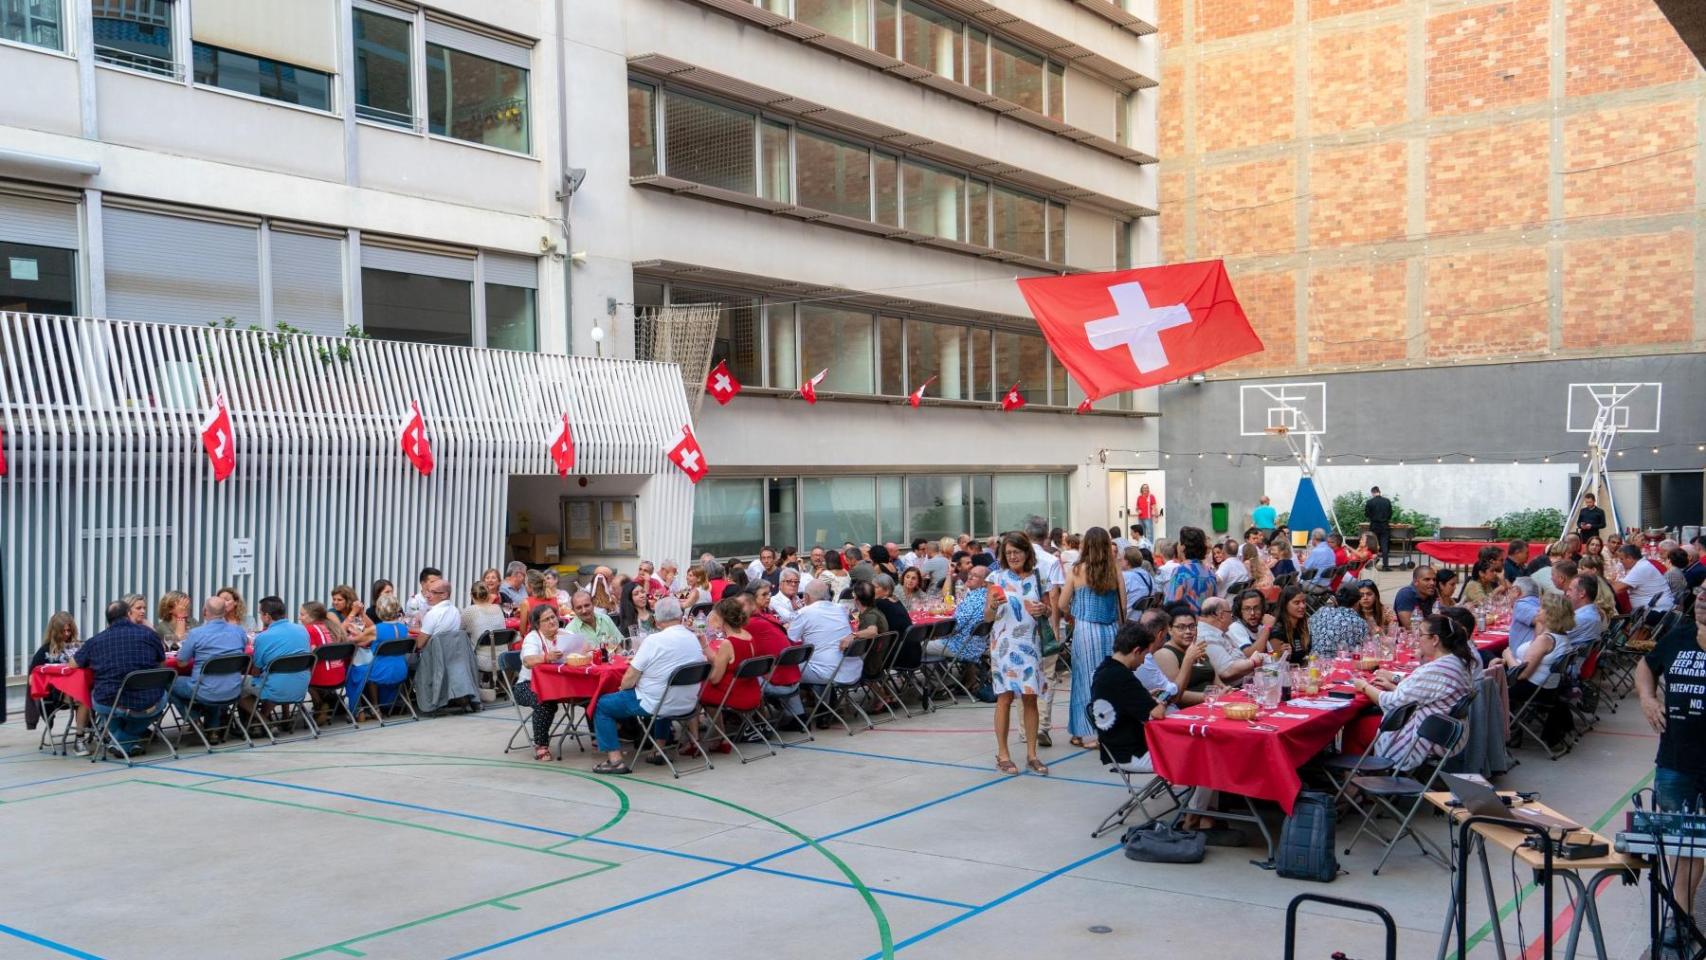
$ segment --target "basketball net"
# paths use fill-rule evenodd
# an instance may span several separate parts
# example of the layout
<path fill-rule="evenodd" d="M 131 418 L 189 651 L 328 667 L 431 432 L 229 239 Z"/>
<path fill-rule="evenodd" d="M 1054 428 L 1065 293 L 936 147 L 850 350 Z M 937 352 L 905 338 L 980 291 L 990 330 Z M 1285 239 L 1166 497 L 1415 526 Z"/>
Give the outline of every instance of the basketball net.
<path fill-rule="evenodd" d="M 721 306 L 715 303 L 647 307 L 636 316 L 636 354 L 638 358 L 678 365 L 685 393 L 696 418 L 703 396 L 715 340 Z"/>
<path fill-rule="evenodd" d="M 1278 436 L 1284 440 L 1298 465 L 1302 476 L 1311 480 L 1332 528 L 1343 536 L 1333 503 L 1317 473 L 1317 464 L 1321 453 L 1319 442 L 1307 416 L 1302 410 L 1287 404 L 1286 408 L 1294 414 L 1294 421 L 1299 428 L 1295 431 L 1283 425 L 1265 427 L 1264 433 Z"/>
<path fill-rule="evenodd" d="M 1606 463 L 1617 433 L 1613 412 L 1623 397 L 1617 395 L 1608 403 L 1600 399 L 1598 411 L 1588 442 L 1588 462 L 1582 473 L 1582 481 L 1570 507 L 1558 542 L 1577 529 L 1578 518 L 1586 496 L 1593 494 L 1605 513 L 1607 527 L 1618 533 L 1622 531 L 1610 485 Z"/>

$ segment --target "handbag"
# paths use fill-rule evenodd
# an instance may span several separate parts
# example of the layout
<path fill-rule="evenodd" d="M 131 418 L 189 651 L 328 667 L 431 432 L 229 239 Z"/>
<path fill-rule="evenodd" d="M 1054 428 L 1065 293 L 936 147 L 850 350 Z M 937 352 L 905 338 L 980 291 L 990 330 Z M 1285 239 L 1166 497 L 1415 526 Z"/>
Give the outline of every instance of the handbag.
<path fill-rule="evenodd" d="M 1121 840 L 1126 858 L 1138 861 L 1154 863 L 1198 863 L 1204 859 L 1206 851 L 1206 837 L 1202 832 L 1176 829 L 1158 820 L 1153 820 L 1130 828 L 1122 836 Z"/>

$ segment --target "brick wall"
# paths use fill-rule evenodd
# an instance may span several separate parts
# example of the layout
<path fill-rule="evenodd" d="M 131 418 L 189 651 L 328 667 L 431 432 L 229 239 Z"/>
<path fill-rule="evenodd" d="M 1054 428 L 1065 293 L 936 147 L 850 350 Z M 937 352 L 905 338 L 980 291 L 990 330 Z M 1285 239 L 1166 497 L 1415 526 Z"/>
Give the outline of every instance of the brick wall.
<path fill-rule="evenodd" d="M 1162 257 L 1168 262 L 1223 257 L 1266 349 L 1226 368 L 1238 375 L 1471 360 L 1706 349 L 1706 301 L 1696 304 L 1695 289 L 1706 282 L 1699 190 L 1706 181 L 1706 75 L 1651 0 L 1306 0 L 1157 0 L 1162 56 L 1159 135 Z"/>

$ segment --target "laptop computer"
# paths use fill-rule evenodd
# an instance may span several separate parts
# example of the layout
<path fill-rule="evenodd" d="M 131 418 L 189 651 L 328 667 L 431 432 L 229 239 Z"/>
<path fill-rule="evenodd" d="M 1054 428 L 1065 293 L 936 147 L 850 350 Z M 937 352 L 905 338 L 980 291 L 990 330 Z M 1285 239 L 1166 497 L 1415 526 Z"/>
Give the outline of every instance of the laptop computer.
<path fill-rule="evenodd" d="M 1539 826 L 1560 836 L 1583 828 L 1578 823 L 1543 812 L 1536 808 L 1525 806 L 1511 807 L 1489 786 L 1453 774 L 1440 774 L 1453 796 L 1470 815 L 1499 819 L 1507 822 Z"/>

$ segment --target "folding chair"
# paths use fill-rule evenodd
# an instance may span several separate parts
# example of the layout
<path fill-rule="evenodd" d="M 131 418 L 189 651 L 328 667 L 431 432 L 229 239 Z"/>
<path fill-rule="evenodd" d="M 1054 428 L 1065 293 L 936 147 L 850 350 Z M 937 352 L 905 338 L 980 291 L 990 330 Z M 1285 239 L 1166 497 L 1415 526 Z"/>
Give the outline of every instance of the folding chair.
<path fill-rule="evenodd" d="M 729 744 L 743 765 L 750 761 L 776 755 L 776 749 L 763 728 L 769 724 L 762 717 L 763 709 L 762 696 L 759 706 L 751 710 L 736 710 L 728 707 L 728 700 L 741 681 L 760 683 L 772 673 L 778 658 L 771 656 L 759 656 L 742 661 L 735 669 L 733 680 L 724 691 L 724 696 L 717 706 L 707 714 L 712 730 Z M 765 754 L 748 757 L 740 748 L 741 738 L 748 734 L 756 735 L 768 750 Z M 721 721 L 725 714 L 736 716 L 738 722 L 733 730 L 727 729 Z"/>
<path fill-rule="evenodd" d="M 377 716 L 382 727 L 388 725 L 387 713 L 394 714 L 396 705 L 400 702 L 407 710 L 410 719 L 390 721 L 395 723 L 415 722 L 421 719 L 412 702 L 412 694 L 406 674 L 404 680 L 395 685 L 388 697 L 381 685 L 370 681 L 369 686 L 373 687 L 375 694 L 371 698 L 364 687 L 361 704 Z M 407 637 L 397 637 L 380 642 L 374 649 L 374 665 L 382 658 L 393 657 L 404 659 L 414 648 L 414 641 Z"/>
<path fill-rule="evenodd" d="M 353 642 L 323 644 L 312 651 L 315 657 L 315 676 L 328 671 L 335 666 L 341 664 L 343 668 L 342 673 L 346 677 L 357 648 Z M 316 691 L 331 694 L 333 701 L 330 719 L 334 719 L 340 707 L 345 714 L 351 729 L 359 729 L 357 718 L 347 699 L 347 683 L 327 684 L 310 683 L 310 699 Z"/>
<path fill-rule="evenodd" d="M 304 674 L 311 678 L 317 656 L 311 651 L 277 657 L 264 668 L 255 685 L 257 698 L 245 723 L 257 721 L 272 745 L 280 742 L 267 715 L 269 708 L 277 707 L 285 711 L 283 732 L 288 733 L 294 729 L 297 716 L 303 720 L 310 738 L 317 739 L 320 733 L 313 719 L 308 686 L 304 687 L 303 697 L 293 702 L 270 701 L 259 697 L 258 693 L 266 688 L 268 681 L 274 678 Z M 291 740 L 304 739 L 297 736 Z"/>
<path fill-rule="evenodd" d="M 477 671 L 482 649 L 486 651 L 489 661 L 497 668 L 502 653 L 508 652 L 510 647 L 519 639 L 518 631 L 507 629 L 486 630 L 475 639 L 474 646 Z M 500 670 L 489 671 L 492 675 L 490 688 L 495 696 L 510 689 L 499 678 Z M 480 689 L 487 689 L 482 679 Z"/>
<path fill-rule="evenodd" d="M 706 618 L 712 611 L 716 604 L 709 602 L 695 604 L 689 608 L 687 615 L 689 620 L 700 620 Z"/>
<path fill-rule="evenodd" d="M 809 661 L 814 651 L 814 646 L 810 644 L 791 645 L 782 650 L 776 659 L 772 674 L 779 669 L 790 667 L 798 668 Z M 804 727 L 803 735 L 797 735 L 791 738 L 784 735 L 766 717 L 760 716 L 760 720 L 764 723 L 775 742 L 785 747 L 816 740 L 804 718 L 796 718 Z M 781 705 L 788 698 L 767 693 L 764 698 L 767 705 Z"/>
<path fill-rule="evenodd" d="M 976 702 L 976 697 L 959 676 L 960 669 L 967 665 L 972 665 L 981 670 L 985 655 L 981 653 L 978 658 L 971 660 L 925 655 L 922 665 L 926 676 L 949 693 L 951 702 L 958 704 L 958 695 L 954 692 L 956 688 L 971 702 Z M 992 632 L 993 622 L 985 621 L 974 626 L 969 635 L 969 639 L 987 639 Z M 951 628 L 940 631 L 932 639 L 946 639 L 955 631 Z M 987 641 L 984 648 L 987 652 Z"/>
<path fill-rule="evenodd" d="M 1640 658 L 1627 646 L 1632 622 L 1629 614 L 1615 615 L 1607 624 L 1602 639 L 1601 653 L 1594 679 L 1613 713 L 1618 709 L 1618 701 L 1632 689 L 1635 670 Z"/>
<path fill-rule="evenodd" d="M 1430 747 L 1428 756 L 1415 772 L 1427 767 L 1429 771 L 1426 781 L 1403 775 L 1354 777 L 1349 782 L 1381 808 L 1400 818 L 1398 831 L 1388 840 L 1374 824 L 1378 809 L 1366 811 L 1358 831 L 1344 851 L 1347 856 L 1366 830 L 1387 840 L 1386 847 L 1373 872 L 1376 876 L 1400 840 L 1408 834 L 1425 855 L 1450 868 L 1450 859 L 1433 841 L 1410 826 L 1416 815 L 1426 804 L 1424 795 L 1436 788 L 1446 758 L 1452 754 L 1464 734 L 1464 722 L 1443 713 L 1424 718 L 1418 730 L 1418 739 Z M 1408 811 L 1400 810 L 1392 801 L 1411 798 Z"/>
<path fill-rule="evenodd" d="M 1184 788 L 1177 791 L 1161 776 L 1155 774 L 1140 791 L 1134 784 L 1133 777 L 1140 774 L 1126 769 L 1116 762 L 1106 748 L 1099 743 L 1099 756 L 1108 769 L 1120 776 L 1128 792 L 1127 798 L 1092 831 L 1091 838 L 1097 838 L 1123 825 L 1134 811 L 1142 810 L 1147 814 L 1144 804 L 1165 793 L 1175 805 L 1163 814 L 1179 807 L 1191 788 Z M 1095 721 L 1093 705 L 1086 705 L 1086 714 L 1093 728 Z"/>
<path fill-rule="evenodd" d="M 1318 767 L 1324 778 L 1336 788 L 1333 797 L 1335 805 L 1342 797 L 1359 813 L 1366 818 L 1370 814 L 1353 798 L 1345 796 L 1347 788 L 1354 778 L 1366 775 L 1383 776 L 1393 774 L 1397 764 L 1396 759 L 1372 753 L 1379 734 L 1392 733 L 1401 730 L 1414 713 L 1417 704 L 1406 704 L 1399 708 L 1384 714 L 1378 727 L 1377 737 L 1373 738 L 1360 754 L 1335 753 L 1321 756 Z"/>
<path fill-rule="evenodd" d="M 1225 592 L 1225 596 L 1231 598 L 1235 598 L 1240 594 L 1251 587 L 1253 581 L 1248 579 L 1234 583 L 1229 586 Z"/>
<path fill-rule="evenodd" d="M 518 675 L 522 666 L 521 655 L 518 651 L 505 650 L 499 654 L 495 663 L 497 669 L 497 680 L 502 686 L 504 694 L 515 711 L 518 723 L 516 728 L 511 734 L 505 748 L 506 754 L 517 748 L 516 739 L 522 736 L 527 744 L 531 744 L 531 723 L 534 709 L 530 707 L 523 713 L 523 706 L 515 699 L 513 682 L 510 678 Z"/>
<path fill-rule="evenodd" d="M 839 698 L 865 721 L 867 731 L 874 728 L 874 723 L 859 704 L 850 696 L 851 691 L 864 685 L 863 675 L 848 681 L 837 681 L 836 676 L 847 659 L 862 659 L 870 650 L 872 638 L 855 638 L 841 653 L 817 697 L 807 721 L 808 729 L 812 728 L 821 712 L 826 710 L 847 730 L 849 737 L 856 733 L 846 717 L 835 707 L 834 702 Z"/>
<path fill-rule="evenodd" d="M 222 722 L 215 725 L 215 729 L 227 733 L 234 725 L 249 747 L 253 748 L 254 744 L 248 733 L 246 724 L 237 721 L 237 704 L 241 694 L 240 685 L 238 697 L 223 701 L 210 701 L 201 699 L 202 687 L 208 677 L 239 676 L 247 675 L 251 661 L 250 655 L 245 653 L 233 653 L 213 657 L 203 663 L 184 710 L 179 710 L 174 700 L 172 708 L 178 717 L 180 730 L 186 727 L 198 737 L 209 754 L 215 753 L 214 747 L 206 734 L 205 727 L 196 716 L 197 708 L 210 709 L 223 718 Z M 180 743 L 184 735 L 180 732 Z"/>
<path fill-rule="evenodd" d="M 1555 761 L 1571 750 L 1572 746 L 1567 735 L 1562 745 L 1555 747 L 1545 739 L 1544 730 L 1547 714 L 1562 702 L 1564 683 L 1574 666 L 1580 662 L 1581 651 L 1571 651 L 1552 664 L 1551 680 L 1556 681 L 1550 686 L 1539 688 L 1521 704 L 1513 703 L 1510 719 L 1512 733 L 1509 746 L 1517 747 L 1525 736 L 1533 738 L 1547 754 L 1550 760 Z M 1507 685 L 1513 689 L 1523 668 L 1521 663 L 1507 667 Z"/>
<path fill-rule="evenodd" d="M 872 723 L 895 721 L 900 718 L 888 701 L 899 700 L 899 694 L 891 690 L 887 677 L 890 663 L 898 649 L 899 633 L 895 631 L 887 631 L 872 638 L 870 649 L 865 658 L 860 680 L 857 687 L 866 697 L 880 701 L 888 716 L 883 719 L 872 719 Z M 906 715 L 911 716 L 909 709 Z"/>
<path fill-rule="evenodd" d="M 635 752 L 636 761 L 643 755 L 648 744 L 657 751 L 676 780 L 684 773 L 714 769 L 709 754 L 687 723 L 700 712 L 699 690 L 710 676 L 711 666 L 707 661 L 679 666 L 671 675 L 659 706 L 669 701 L 670 694 L 680 688 L 692 688 L 694 692 L 689 705 L 673 713 L 658 713 L 638 718 L 642 734 Z M 676 724 L 676 740 L 678 744 L 684 735 L 697 749 L 702 764 L 689 769 L 678 767 L 669 757 L 662 743 L 656 739 L 653 729 L 655 723 L 661 720 Z"/>
<path fill-rule="evenodd" d="M 901 699 L 902 705 L 910 719 L 911 713 L 905 706 L 900 694 L 900 685 L 905 684 L 919 695 L 922 712 L 929 713 L 934 709 L 925 666 L 928 658 L 924 651 L 926 644 L 935 637 L 942 623 L 952 623 L 952 621 L 940 621 L 932 624 L 913 624 L 893 647 L 894 652 L 891 661 L 890 674 L 897 699 Z"/>
<path fill-rule="evenodd" d="M 122 680 L 113 700 L 115 704 L 122 703 L 127 693 L 148 694 L 163 701 L 177 675 L 174 669 L 162 667 L 130 671 Z M 136 760 L 114 734 L 111 727 L 113 714 L 109 712 L 104 716 L 97 717 L 94 733 L 94 744 L 90 754 L 91 762 L 105 759 L 109 748 L 116 751 L 128 766 L 135 766 Z M 159 725 L 167 713 L 163 705 L 141 736 L 149 740 L 157 740 L 166 745 L 173 761 L 178 759 L 177 751 Z"/>

